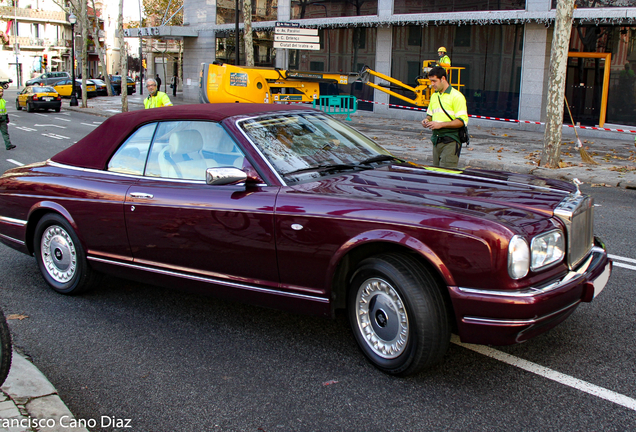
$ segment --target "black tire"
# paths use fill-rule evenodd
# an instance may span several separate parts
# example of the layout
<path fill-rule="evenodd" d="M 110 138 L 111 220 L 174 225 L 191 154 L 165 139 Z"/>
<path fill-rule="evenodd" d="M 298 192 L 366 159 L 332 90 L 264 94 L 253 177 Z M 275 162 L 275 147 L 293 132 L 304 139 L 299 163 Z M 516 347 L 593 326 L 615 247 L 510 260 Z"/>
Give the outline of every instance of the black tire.
<path fill-rule="evenodd" d="M 374 366 L 386 373 L 398 376 L 404 376 L 416 373 L 440 361 L 449 348 L 451 330 L 449 314 L 437 282 L 423 265 L 410 256 L 402 254 L 385 254 L 363 260 L 354 274 L 348 295 L 348 313 L 351 327 L 359 347 Z"/>
<path fill-rule="evenodd" d="M 5 89 L 5 90 L 9 88 L 9 84 L 7 83 L 6 83 L 2 85 L 3 89 Z"/>
<path fill-rule="evenodd" d="M 26 107 L 26 111 L 29 112 L 33 112 L 34 110 L 31 104 L 27 102 Z"/>
<path fill-rule="evenodd" d="M 60 112 L 61 111 L 61 107 L 57 107 L 59 108 L 55 108 L 55 112 Z"/>
<path fill-rule="evenodd" d="M 11 367 L 12 355 L 12 344 L 9 329 L 3 312 L 0 309 L 0 386 L 4 383 Z"/>
<path fill-rule="evenodd" d="M 35 256 L 40 270 L 47 284 L 54 290 L 62 294 L 73 295 L 82 293 L 92 288 L 98 282 L 99 274 L 92 270 L 88 264 L 84 250 L 75 232 L 66 219 L 55 213 L 48 213 L 38 223 L 35 230 L 34 245 Z"/>
<path fill-rule="evenodd" d="M 19 104 L 19 102 L 20 101 L 16 100 L 16 109 L 18 110 L 22 110 L 22 108 Z"/>

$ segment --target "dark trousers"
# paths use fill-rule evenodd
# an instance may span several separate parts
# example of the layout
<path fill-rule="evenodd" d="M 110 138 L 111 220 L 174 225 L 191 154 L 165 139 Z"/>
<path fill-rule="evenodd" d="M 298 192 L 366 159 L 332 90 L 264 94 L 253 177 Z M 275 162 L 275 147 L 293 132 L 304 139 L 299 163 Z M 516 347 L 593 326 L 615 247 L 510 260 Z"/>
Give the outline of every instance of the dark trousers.
<path fill-rule="evenodd" d="M 6 115 L 2 115 L 4 116 L 0 116 L 0 133 L 1 133 L 5 143 L 5 147 L 8 149 L 11 145 L 11 143 L 8 131 L 8 124 L 6 120 Z"/>

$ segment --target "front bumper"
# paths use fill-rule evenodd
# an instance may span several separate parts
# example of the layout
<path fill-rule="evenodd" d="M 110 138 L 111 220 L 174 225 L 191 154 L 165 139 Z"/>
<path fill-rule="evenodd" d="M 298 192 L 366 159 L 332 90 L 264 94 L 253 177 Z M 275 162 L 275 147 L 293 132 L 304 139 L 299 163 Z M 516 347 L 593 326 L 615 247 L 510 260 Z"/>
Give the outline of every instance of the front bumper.
<path fill-rule="evenodd" d="M 574 270 L 561 279 L 540 287 L 532 287 L 516 291 L 492 291 L 450 286 L 450 293 L 457 320 L 458 332 L 462 342 L 495 345 L 506 345 L 522 342 L 549 330 L 567 318 L 581 302 L 590 302 L 605 286 L 612 270 L 612 262 L 603 248 L 594 246 L 589 257 Z"/>

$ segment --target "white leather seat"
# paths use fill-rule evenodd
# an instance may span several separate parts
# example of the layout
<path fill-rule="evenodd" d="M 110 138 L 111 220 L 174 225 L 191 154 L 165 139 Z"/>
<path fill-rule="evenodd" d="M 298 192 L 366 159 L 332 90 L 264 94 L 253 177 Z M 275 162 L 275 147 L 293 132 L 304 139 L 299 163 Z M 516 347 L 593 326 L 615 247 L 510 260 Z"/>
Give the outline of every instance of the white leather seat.
<path fill-rule="evenodd" d="M 159 164 L 162 177 L 183 179 L 200 180 L 205 180 L 206 176 L 206 168 L 216 166 L 215 161 L 205 159 L 202 152 L 203 144 L 203 140 L 199 131 L 195 130 L 181 130 L 173 133 L 169 139 L 169 144 L 159 155 Z"/>

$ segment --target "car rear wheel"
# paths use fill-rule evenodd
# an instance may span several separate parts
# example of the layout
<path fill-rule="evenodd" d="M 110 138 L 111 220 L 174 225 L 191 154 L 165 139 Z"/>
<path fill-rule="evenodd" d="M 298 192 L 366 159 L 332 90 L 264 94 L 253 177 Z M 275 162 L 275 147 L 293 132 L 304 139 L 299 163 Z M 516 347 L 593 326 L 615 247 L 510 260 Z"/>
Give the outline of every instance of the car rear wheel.
<path fill-rule="evenodd" d="M 32 104 L 28 103 L 27 102 L 26 107 L 27 112 L 33 112 L 34 110 Z"/>
<path fill-rule="evenodd" d="M 57 108 L 55 108 L 55 112 L 60 112 L 61 108 L 59 107 Z"/>
<path fill-rule="evenodd" d="M 97 282 L 99 275 L 88 266 L 85 253 L 75 232 L 67 220 L 57 214 L 51 213 L 44 216 L 37 224 L 35 232 L 34 248 L 37 262 L 44 279 L 52 289 L 60 293 L 72 295 L 81 293 L 93 287 Z"/>
<path fill-rule="evenodd" d="M 16 100 L 16 109 L 18 110 L 22 110 L 22 107 L 20 105 L 18 100 Z"/>
<path fill-rule="evenodd" d="M 448 312 L 438 284 L 432 276 L 420 263 L 410 256 L 401 254 L 386 254 L 363 260 L 354 274 L 348 295 L 348 312 L 351 327 L 360 348 L 373 365 L 384 372 L 392 375 L 405 376 L 418 372 L 440 361 L 447 350 L 450 342 L 450 322 Z"/>

